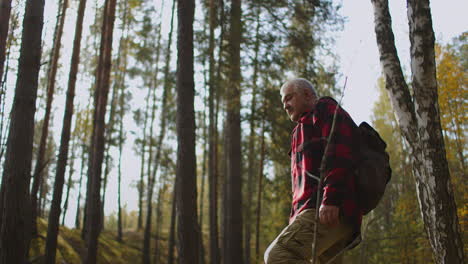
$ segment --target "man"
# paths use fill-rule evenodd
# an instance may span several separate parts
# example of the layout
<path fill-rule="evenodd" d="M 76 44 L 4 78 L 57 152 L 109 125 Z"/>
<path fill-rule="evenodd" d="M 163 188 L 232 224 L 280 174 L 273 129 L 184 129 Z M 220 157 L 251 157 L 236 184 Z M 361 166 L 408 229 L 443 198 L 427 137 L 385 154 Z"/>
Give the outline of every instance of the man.
<path fill-rule="evenodd" d="M 285 110 L 292 121 L 298 123 L 292 132 L 291 149 L 291 173 L 293 197 L 289 224 L 271 244 L 265 253 L 265 264 L 293 264 L 310 263 L 312 256 L 312 247 L 314 236 L 315 217 L 318 185 L 321 173 L 322 159 L 325 159 L 319 199 L 319 216 L 316 252 L 320 263 L 326 263 L 335 258 L 332 263 L 342 263 L 342 254 L 336 257 L 343 249 L 359 236 L 362 214 L 361 210 L 356 202 L 355 177 L 353 170 L 355 159 L 353 141 L 356 125 L 347 112 L 340 108 L 335 100 L 329 97 L 318 98 L 315 90 L 310 82 L 304 79 L 298 78 L 287 81 L 281 88 L 281 99 Z M 336 114 L 332 137 L 325 156 L 324 153 L 332 127 L 335 111 Z"/>

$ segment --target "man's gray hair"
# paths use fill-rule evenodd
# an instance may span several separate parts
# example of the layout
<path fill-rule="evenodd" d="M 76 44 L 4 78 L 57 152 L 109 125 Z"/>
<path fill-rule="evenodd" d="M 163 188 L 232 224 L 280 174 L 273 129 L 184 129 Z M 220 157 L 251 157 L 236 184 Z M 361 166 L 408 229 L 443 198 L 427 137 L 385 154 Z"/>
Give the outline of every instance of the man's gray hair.
<path fill-rule="evenodd" d="M 317 97 L 317 93 L 311 82 L 303 78 L 294 78 L 285 82 L 281 88 L 282 91 L 284 87 L 285 88 L 290 86 L 294 87 L 294 90 L 297 91 L 301 89 L 308 90 L 316 97 Z"/>

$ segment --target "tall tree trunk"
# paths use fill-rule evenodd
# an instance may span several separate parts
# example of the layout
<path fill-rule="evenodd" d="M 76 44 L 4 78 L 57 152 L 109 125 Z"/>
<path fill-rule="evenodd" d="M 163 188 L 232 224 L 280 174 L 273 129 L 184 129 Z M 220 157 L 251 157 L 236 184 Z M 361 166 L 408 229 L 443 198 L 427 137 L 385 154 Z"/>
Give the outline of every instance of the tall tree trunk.
<path fill-rule="evenodd" d="M 124 104 L 124 94 L 121 94 L 120 103 L 122 113 L 121 114 L 121 119 L 119 123 L 119 150 L 118 171 L 118 217 L 117 234 L 117 239 L 118 243 L 123 241 L 122 222 L 122 215 L 121 194 L 121 179 L 122 173 L 121 169 L 123 146 L 123 142 L 124 138 L 123 133 L 123 116 L 124 108 L 123 110 Z M 122 90 L 122 93 L 124 93 L 124 90 Z"/>
<path fill-rule="evenodd" d="M 10 68 L 9 64 L 10 62 L 10 56 L 12 48 L 14 38 L 14 34 L 19 25 L 18 13 L 13 13 L 13 16 L 9 19 L 11 20 L 11 24 L 8 35 L 6 45 L 6 53 L 4 61 L 7 62 L 2 64 L 4 67 L 3 75 L 0 75 L 0 162 L 3 157 L 5 152 L 6 140 L 7 139 L 6 135 L 8 128 L 8 121 L 5 121 L 6 117 L 5 111 L 7 92 L 7 81 L 8 73 Z M 2 185 L 3 183 L 3 177 L 2 179 Z"/>
<path fill-rule="evenodd" d="M 159 241 L 161 238 L 161 233 L 163 221 L 163 217 L 161 207 L 162 209 L 162 200 L 167 188 L 166 186 L 161 186 L 159 190 L 158 195 L 156 206 L 156 237 L 154 253 L 154 262 L 155 264 L 159 263 L 160 257 L 160 249 L 159 245 L 160 245 Z"/>
<path fill-rule="evenodd" d="M 11 112 L 11 119 L 3 175 L 4 183 L 1 187 L 0 208 L 1 217 L 0 228 L 0 263 L 26 263 L 31 235 L 31 209 L 29 188 L 30 182 L 34 127 L 35 102 L 37 97 L 38 77 L 40 67 L 41 47 L 41 39 L 43 23 L 44 0 L 28 0 L 26 5 L 23 23 L 22 42 L 21 46 L 15 95 Z"/>
<path fill-rule="evenodd" d="M 177 64 L 177 105 L 176 124 L 178 148 L 177 153 L 176 184 L 178 192 L 176 200 L 177 209 L 178 235 L 179 263 L 184 263 L 199 264 L 199 256 L 200 230 L 197 219 L 197 206 L 195 141 L 194 89 L 194 67 L 193 44 L 193 28 L 195 4 L 195 0 L 178 0 L 178 32 L 177 51 L 178 55 Z"/>
<path fill-rule="evenodd" d="M 138 217 L 137 230 L 141 230 L 143 226 L 143 207 L 144 185 L 145 163 L 146 146 L 147 136 L 146 137 L 147 129 L 149 105 L 149 100 L 151 96 L 151 93 L 152 89 L 148 88 L 148 93 L 146 97 L 146 102 L 144 122 L 143 131 L 143 138 L 141 150 L 141 162 L 140 167 L 141 165 L 140 174 L 140 179 L 138 185 L 139 196 L 138 203 L 139 210 L 138 213 Z"/>
<path fill-rule="evenodd" d="M 71 62 L 66 100 L 66 106 L 64 114 L 62 132 L 55 179 L 53 194 L 53 198 L 49 216 L 47 234 L 45 254 L 45 264 L 55 264 L 57 242 L 57 238 L 59 230 L 59 224 L 60 210 L 64 180 L 68 156 L 69 143 L 71 134 L 71 126 L 74 108 L 74 99 L 75 95 L 76 79 L 79 63 L 83 21 L 86 4 L 86 0 L 80 0 L 77 16 L 77 21 L 75 29 L 75 36 L 73 46 L 73 50 Z M 73 165 L 68 169 L 73 170 Z"/>
<path fill-rule="evenodd" d="M 87 219 L 85 224 L 89 233 L 86 236 L 87 253 L 86 251 L 85 263 L 95 264 L 97 260 L 97 255 L 98 239 L 100 231 L 100 202 L 101 174 L 105 139 L 104 136 L 105 124 L 104 119 L 106 111 L 111 65 L 111 58 L 113 31 L 114 25 L 116 0 L 105 0 L 104 19 L 102 27 L 101 42 L 99 61 L 96 74 L 95 108 L 93 122 L 93 134 L 92 134 L 88 173 L 88 179 L 92 182 L 88 186 L 90 188 L 87 193 L 87 204 L 86 208 L 87 212 Z"/>
<path fill-rule="evenodd" d="M 130 25 L 127 19 L 128 15 L 128 1 L 124 1 L 122 6 L 119 8 L 123 11 L 122 25 L 122 32 L 120 37 L 117 57 L 115 65 L 116 65 L 115 69 L 116 75 L 113 87 L 112 94 L 110 112 L 105 132 L 106 136 L 105 166 L 103 191 L 101 201 L 102 199 L 101 210 L 101 225 L 104 229 L 104 210 L 108 179 L 111 170 L 110 159 L 111 158 L 110 149 L 112 140 L 112 136 L 115 129 L 115 120 L 117 112 L 117 108 L 120 102 L 117 102 L 119 89 L 123 89 L 124 81 L 126 73 L 127 63 L 128 49 L 126 46 L 128 34 L 127 29 Z"/>
<path fill-rule="evenodd" d="M 391 19 L 388 9 L 388 2 L 384 0 L 372 0 L 375 18 L 375 30 L 380 54 L 380 58 L 386 80 L 386 87 L 391 97 L 392 105 L 396 112 L 401 130 L 410 147 L 409 155 L 412 160 L 418 198 L 424 223 L 433 251 L 434 258 L 437 263 L 464 263 L 463 247 L 447 162 L 445 156 L 445 149 L 441 130 L 438 104 L 437 99 L 437 88 L 434 52 L 434 36 L 428 0 L 418 1 L 408 1 L 408 14 L 410 33 L 411 53 L 412 84 L 414 92 L 414 100 L 412 100 L 407 84 L 404 80 L 394 43 L 394 38 L 391 26 Z"/>
<path fill-rule="evenodd" d="M 207 137 L 207 132 L 208 128 L 206 124 L 207 124 L 206 109 L 207 103 L 206 105 L 207 98 L 206 93 L 207 95 L 208 80 L 207 75 L 205 70 L 204 77 L 204 83 L 205 89 L 203 101 L 204 101 L 204 105 L 202 119 L 202 124 L 203 133 L 202 137 L 204 142 L 203 145 L 202 161 L 201 163 L 202 167 L 201 178 L 201 189 L 199 197 L 199 220 L 198 220 L 201 232 L 200 241 L 200 264 L 206 264 L 205 257 L 205 249 L 203 241 L 203 226 L 205 198 L 205 192 L 207 168 L 207 143 L 206 145 Z M 204 70 L 206 68 L 206 58 L 204 58 L 203 63 Z"/>
<path fill-rule="evenodd" d="M 47 146 L 48 132 L 53 98 L 54 96 L 56 77 L 58 66 L 58 61 L 60 56 L 61 42 L 66 12 L 68 5 L 68 0 L 62 0 L 61 5 L 60 12 L 57 17 L 57 22 L 54 34 L 54 40 L 48 72 L 47 89 L 47 96 L 45 113 L 42 126 L 40 142 L 33 176 L 33 183 L 31 191 L 32 221 L 32 227 L 33 235 L 37 234 L 37 218 L 39 207 L 38 209 L 37 203 L 39 187 L 43 179 L 43 170 L 45 166 L 45 154 Z"/>
<path fill-rule="evenodd" d="M 217 194 L 218 187 L 217 178 L 218 180 L 216 165 L 216 143 L 217 129 L 215 125 L 215 108 L 214 104 L 215 96 L 215 77 L 214 73 L 215 67 L 214 51 L 215 45 L 215 33 L 216 9 L 215 0 L 210 0 L 209 5 L 209 50 L 208 48 L 209 56 L 209 127 L 208 134 L 209 142 L 208 165 L 209 193 L 209 210 L 210 250 L 210 257 L 211 263 L 220 263 L 220 256 L 218 238 L 218 192 Z"/>
<path fill-rule="evenodd" d="M 418 120 L 420 143 L 423 149 L 425 173 L 416 178 L 416 182 L 420 206 L 426 230 L 432 246 L 436 262 L 441 263 L 464 263 L 464 248 L 460 233 L 460 228 L 447 159 L 440 120 L 437 89 L 436 70 L 434 44 L 435 38 L 432 26 L 432 21 L 429 0 L 416 1 L 408 0 L 407 5 L 410 34 L 412 82 L 414 93 L 416 116 Z"/>
<path fill-rule="evenodd" d="M 8 35 L 11 10 L 11 0 L 0 0 L 0 83 L 1 85 L 1 80 L 3 76 L 4 65 L 6 56 L 6 43 Z M 4 95 L 0 94 L 0 99 L 2 95 L 3 96 Z"/>
<path fill-rule="evenodd" d="M 165 134 L 167 118 L 166 114 L 164 113 L 166 106 L 169 89 L 168 82 L 169 76 L 168 76 L 170 56 L 170 50 L 172 39 L 173 26 L 175 2 L 175 0 L 173 2 L 169 34 L 169 38 L 167 46 L 166 61 L 164 72 L 164 80 L 161 110 L 160 129 L 157 143 L 156 144 L 158 149 L 153 162 L 152 153 L 152 145 L 150 144 L 149 158 L 148 163 L 148 186 L 147 192 L 148 196 L 147 201 L 147 212 L 144 236 L 143 255 L 143 264 L 150 264 L 150 242 L 151 230 L 152 208 L 152 198 L 156 175 L 158 169 L 163 141 Z M 160 46 L 161 28 L 160 26 L 158 37 L 158 44 L 156 62 L 159 62 Z M 152 119 L 150 125 L 150 130 L 152 135 L 152 125 L 154 117 L 155 105 L 155 101 L 154 103 L 152 113 Z M 153 81 L 156 90 L 157 75 Z M 151 172 L 151 163 L 153 163 L 153 169 Z M 158 67 L 156 67 L 156 71 L 158 71 Z M 155 91 L 153 91 L 154 95 L 155 97 Z"/>
<path fill-rule="evenodd" d="M 153 125 L 155 117 L 156 101 L 156 85 L 154 79 L 149 86 L 152 91 L 152 96 L 153 104 L 151 113 L 150 126 L 150 131 L 149 140 L 150 140 L 148 157 L 147 174 L 148 178 L 147 193 L 147 201 L 146 208 L 147 206 L 146 214 L 144 235 L 143 244 L 143 255 L 142 253 L 143 264 L 150 264 L 150 253 L 152 217 L 152 200 L 154 184 L 155 180 L 152 175 L 153 147 L 154 142 L 153 139 Z M 158 71 L 157 67 L 155 71 Z"/>
<path fill-rule="evenodd" d="M 123 55 L 124 60 L 122 68 L 124 72 L 122 74 L 120 82 L 121 91 L 119 104 L 120 108 L 119 133 L 119 141 L 118 145 L 119 149 L 118 172 L 118 228 L 117 232 L 118 234 L 117 239 L 120 243 L 123 241 L 122 222 L 122 216 L 121 193 L 121 187 L 122 169 L 121 171 L 122 163 L 122 158 L 124 138 L 123 124 L 123 120 L 125 115 L 125 79 L 127 63 L 127 51 L 126 53 L 127 47 L 125 43 L 125 51 Z M 127 0 L 124 4 L 127 5 Z M 127 7 L 125 5 L 125 10 Z M 124 41 L 127 43 L 127 40 Z"/>
<path fill-rule="evenodd" d="M 120 71 L 121 65 L 121 59 L 124 55 L 122 53 L 122 49 L 124 36 L 123 32 L 120 38 L 119 45 L 116 62 L 116 67 L 115 71 L 117 76 L 112 88 L 112 94 L 110 104 L 110 111 L 108 116 L 108 120 L 106 125 L 105 134 L 106 140 L 104 164 L 105 165 L 103 183 L 101 203 L 101 228 L 104 229 L 104 210 L 108 179 L 111 169 L 111 156 L 110 151 L 113 134 L 115 130 L 115 120 L 117 112 L 118 102 L 118 95 L 120 82 L 119 80 L 121 77 L 122 71 Z M 126 12 L 124 14 L 124 27 L 126 26 L 125 22 Z"/>
<path fill-rule="evenodd" d="M 176 188 L 177 186 L 174 182 L 173 194 L 172 201 L 171 216 L 170 229 L 169 233 L 168 254 L 168 264 L 173 264 L 174 262 L 174 258 L 175 238 L 176 216 L 176 204 L 177 190 Z"/>
<path fill-rule="evenodd" d="M 264 175 L 263 170 L 264 172 L 264 167 L 265 151 L 266 153 L 265 146 L 265 120 L 264 122 L 265 114 L 265 109 L 263 108 L 262 112 L 261 133 L 261 144 L 260 148 L 261 148 L 259 171 L 258 178 L 257 197 L 256 216 L 256 240 L 255 244 L 256 262 L 257 263 L 259 262 L 260 254 L 260 231 L 261 213 L 262 203 L 263 183 L 262 185 Z M 264 104 L 265 107 L 265 101 Z"/>
<path fill-rule="evenodd" d="M 70 158 L 70 162 L 68 179 L 67 182 L 68 182 L 67 187 L 65 199 L 63 208 L 62 221 L 62 225 L 65 225 L 65 219 L 68 208 L 69 198 L 70 191 L 73 185 L 73 182 L 72 177 L 75 171 L 74 168 L 74 162 L 76 158 L 75 153 L 76 147 L 76 143 L 73 143 L 72 141 L 72 148 L 71 153 L 72 151 L 72 155 Z"/>
<path fill-rule="evenodd" d="M 255 163 L 256 158 L 255 143 L 257 139 L 255 134 L 256 122 L 255 122 L 257 113 L 256 110 L 256 97 L 258 90 L 257 84 L 258 72 L 258 57 L 260 42 L 259 34 L 260 26 L 260 18 L 259 9 L 257 8 L 256 34 L 254 50 L 254 57 L 253 64 L 254 68 L 252 80 L 252 95 L 250 123 L 250 133 L 248 151 L 248 171 L 247 194 L 247 204 L 246 215 L 244 224 L 245 228 L 244 235 L 245 233 L 245 243 L 244 247 L 245 253 L 245 264 L 250 264 L 251 254 L 251 244 L 252 222 L 252 201 L 254 190 L 254 177 L 255 173 L 254 170 L 256 162 Z"/>
<path fill-rule="evenodd" d="M 82 191 L 81 193 L 85 164 L 86 164 L 85 160 L 86 150 L 86 145 L 84 144 L 82 145 L 81 162 L 80 175 L 78 191 L 77 206 L 75 221 L 75 227 L 76 229 L 80 229 L 81 227 L 81 208 L 80 203 L 81 205 L 81 201 Z"/>
<path fill-rule="evenodd" d="M 223 260 L 225 264 L 237 263 L 243 263 L 242 236 L 242 218 L 241 165 L 241 142 L 240 119 L 240 84 L 241 80 L 240 65 L 241 20 L 241 0 L 232 0 L 231 9 L 230 54 L 230 72 L 229 77 L 231 86 L 227 91 L 227 115 L 226 120 L 227 124 L 226 131 L 227 140 L 226 149 L 227 159 L 226 192 L 227 206 L 225 210 L 226 224 L 224 231 L 225 247 Z"/>
<path fill-rule="evenodd" d="M 128 45 L 128 35 L 127 26 L 130 27 L 130 23 L 127 19 L 128 15 L 128 2 L 129 1 L 125 0 L 123 4 L 123 22 L 122 36 L 120 40 L 120 44 L 119 49 L 124 49 L 121 55 L 123 58 L 122 65 L 118 64 L 120 71 L 117 79 L 118 87 L 120 87 L 119 114 L 120 117 L 119 122 L 118 147 L 119 148 L 118 171 L 118 220 L 117 241 L 122 242 L 123 240 L 123 236 L 122 225 L 123 227 L 122 212 L 121 195 L 122 161 L 123 145 L 125 138 L 123 127 L 123 125 L 125 114 L 125 95 L 126 97 L 125 81 L 127 69 Z"/>

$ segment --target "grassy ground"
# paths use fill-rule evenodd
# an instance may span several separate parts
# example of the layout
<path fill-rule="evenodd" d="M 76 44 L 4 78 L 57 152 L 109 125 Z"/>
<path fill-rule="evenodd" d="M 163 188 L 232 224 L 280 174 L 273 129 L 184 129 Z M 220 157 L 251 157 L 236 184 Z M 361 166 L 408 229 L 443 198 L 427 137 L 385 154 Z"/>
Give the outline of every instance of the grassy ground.
<path fill-rule="evenodd" d="M 116 232 L 103 230 L 99 238 L 98 257 L 98 264 L 114 264 L 139 263 L 142 257 L 141 251 L 143 238 L 143 231 L 126 231 L 124 234 L 124 241 L 120 244 L 116 238 Z M 85 244 L 81 237 L 81 230 L 71 229 L 61 226 L 58 239 L 58 246 L 56 256 L 56 263 L 61 264 L 65 263 L 70 264 L 81 263 L 85 253 Z M 32 263 L 40 263 L 44 255 L 45 247 L 45 241 L 47 230 L 47 224 L 45 220 L 39 218 L 38 225 L 39 236 L 32 239 L 31 244 L 29 258 Z M 164 259 L 167 254 L 167 244 L 164 239 L 159 245 L 162 254 L 158 259 Z M 154 238 L 152 241 L 152 249 L 155 245 Z M 153 253 L 152 258 L 155 258 Z"/>

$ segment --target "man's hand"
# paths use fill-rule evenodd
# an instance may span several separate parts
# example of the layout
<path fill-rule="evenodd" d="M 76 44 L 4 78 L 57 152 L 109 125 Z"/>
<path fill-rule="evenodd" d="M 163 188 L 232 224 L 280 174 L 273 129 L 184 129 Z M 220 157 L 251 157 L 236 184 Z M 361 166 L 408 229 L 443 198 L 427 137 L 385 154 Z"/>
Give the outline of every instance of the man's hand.
<path fill-rule="evenodd" d="M 339 222 L 339 207 L 330 205 L 321 205 L 319 211 L 319 215 L 320 223 L 323 224 L 330 226 L 334 226 L 338 224 Z"/>

